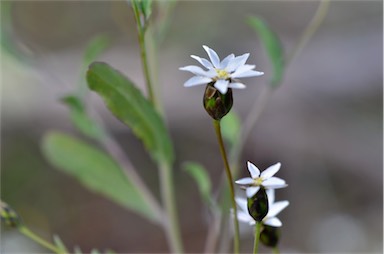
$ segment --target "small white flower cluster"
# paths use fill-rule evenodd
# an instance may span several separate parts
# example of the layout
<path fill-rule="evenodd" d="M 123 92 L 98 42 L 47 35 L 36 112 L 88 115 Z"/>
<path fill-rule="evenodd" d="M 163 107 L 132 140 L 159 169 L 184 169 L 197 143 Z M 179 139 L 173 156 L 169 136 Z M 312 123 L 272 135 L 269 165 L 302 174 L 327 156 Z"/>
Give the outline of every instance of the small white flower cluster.
<path fill-rule="evenodd" d="M 235 57 L 235 54 L 230 54 L 221 61 L 217 53 L 210 48 L 204 45 L 203 48 L 207 53 L 211 61 L 194 55 L 190 55 L 208 70 L 204 70 L 198 66 L 192 65 L 178 68 L 183 71 L 188 71 L 194 74 L 195 76 L 191 78 L 184 83 L 185 87 L 207 84 L 213 82 L 213 86 L 222 94 L 226 94 L 229 88 L 242 89 L 247 87 L 237 79 L 238 78 L 260 76 L 265 73 L 253 70 L 257 66 L 245 64 L 250 54 L 248 53 Z"/>
<path fill-rule="evenodd" d="M 282 179 L 274 176 L 279 170 L 281 166 L 281 163 L 277 163 L 269 167 L 262 172 L 252 163 L 248 161 L 247 166 L 248 166 L 248 170 L 251 176 L 237 180 L 236 183 L 242 186 L 246 191 L 246 197 L 251 198 L 262 188 L 266 189 L 268 200 L 269 209 L 267 214 L 262 221 L 263 224 L 275 227 L 281 227 L 282 223 L 276 216 L 285 208 L 289 205 L 289 201 L 283 201 L 275 202 L 275 189 L 283 188 L 287 186 L 286 182 Z M 256 222 L 252 216 L 251 217 L 248 211 L 247 200 L 248 199 L 237 197 L 236 202 L 240 209 L 237 213 L 237 216 L 240 221 L 248 223 L 251 225 L 255 225 Z"/>

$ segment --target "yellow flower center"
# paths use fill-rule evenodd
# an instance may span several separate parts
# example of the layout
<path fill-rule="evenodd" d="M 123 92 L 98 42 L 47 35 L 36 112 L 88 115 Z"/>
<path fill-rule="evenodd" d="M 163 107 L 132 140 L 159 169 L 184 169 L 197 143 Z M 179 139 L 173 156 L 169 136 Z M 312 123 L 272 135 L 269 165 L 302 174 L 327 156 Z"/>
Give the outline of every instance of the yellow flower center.
<path fill-rule="evenodd" d="M 217 77 L 219 79 L 226 79 L 230 78 L 230 76 L 228 72 L 224 70 L 218 69 L 216 69 Z"/>
<path fill-rule="evenodd" d="M 261 177 L 257 177 L 259 178 L 254 179 L 254 183 L 257 187 L 258 186 L 262 185 L 264 179 Z"/>

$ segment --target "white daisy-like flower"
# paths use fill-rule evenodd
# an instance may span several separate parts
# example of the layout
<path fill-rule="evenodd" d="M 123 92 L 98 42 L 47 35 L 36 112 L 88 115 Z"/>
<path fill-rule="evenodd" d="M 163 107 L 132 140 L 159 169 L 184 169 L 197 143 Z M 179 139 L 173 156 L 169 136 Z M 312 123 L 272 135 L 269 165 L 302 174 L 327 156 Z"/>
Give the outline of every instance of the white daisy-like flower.
<path fill-rule="evenodd" d="M 228 89 L 229 88 L 243 89 L 243 88 L 247 87 L 236 78 L 242 78 L 260 76 L 265 73 L 253 70 L 257 66 L 245 64 L 250 54 L 248 53 L 235 57 L 235 54 L 230 54 L 221 61 L 217 53 L 207 46 L 203 45 L 204 50 L 206 51 L 211 61 L 194 55 L 190 55 L 208 70 L 204 70 L 198 66 L 192 65 L 179 68 L 180 70 L 192 72 L 195 76 L 191 78 L 184 83 L 184 87 L 189 87 L 206 84 L 214 82 L 213 86 L 222 94 L 226 94 Z"/>
<path fill-rule="evenodd" d="M 269 208 L 267 215 L 263 218 L 262 223 L 265 225 L 276 227 L 280 227 L 282 226 L 282 222 L 276 216 L 284 209 L 289 205 L 289 201 L 282 201 L 274 202 L 275 200 L 274 189 L 270 189 L 266 190 L 268 198 Z M 236 197 L 235 201 L 240 209 L 238 209 L 237 213 L 237 217 L 239 221 L 246 223 L 250 225 L 254 225 L 257 223 L 256 222 L 250 214 L 249 215 L 247 204 L 247 200 L 244 198 Z"/>
<path fill-rule="evenodd" d="M 273 177 L 279 170 L 281 166 L 281 163 L 277 163 L 267 168 L 267 169 L 260 173 L 260 170 L 252 163 L 248 161 L 247 164 L 248 170 L 250 173 L 251 177 L 248 177 L 237 180 L 236 183 L 245 187 L 246 189 L 246 195 L 250 198 L 254 196 L 262 186 L 266 189 L 274 189 L 283 188 L 287 186 L 286 182 L 282 179 L 277 177 Z"/>

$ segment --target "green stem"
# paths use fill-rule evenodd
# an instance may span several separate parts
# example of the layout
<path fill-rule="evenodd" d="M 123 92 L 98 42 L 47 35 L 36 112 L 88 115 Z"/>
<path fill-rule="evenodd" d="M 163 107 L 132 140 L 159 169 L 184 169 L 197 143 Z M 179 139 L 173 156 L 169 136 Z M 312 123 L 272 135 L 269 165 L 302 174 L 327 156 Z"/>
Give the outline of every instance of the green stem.
<path fill-rule="evenodd" d="M 260 234 L 262 223 L 260 222 L 256 222 L 255 229 L 255 234 L 254 245 L 253 254 L 257 254 L 258 253 L 258 249 L 260 238 Z"/>
<path fill-rule="evenodd" d="M 20 228 L 19 226 L 19 232 L 23 234 L 27 237 L 31 239 L 42 246 L 50 250 L 55 253 L 59 254 L 63 254 L 63 252 L 58 248 L 52 244 L 43 239 L 34 233 L 26 227 L 25 226 L 21 226 Z"/>
<path fill-rule="evenodd" d="M 237 216 L 237 208 L 235 200 L 235 196 L 233 180 L 232 174 L 230 168 L 227 157 L 221 131 L 220 121 L 218 120 L 214 120 L 214 127 L 218 141 L 221 155 L 223 159 L 225 167 L 225 169 L 230 189 L 232 206 L 234 213 L 233 219 L 235 231 L 234 240 L 234 253 L 239 253 L 239 226 Z"/>
<path fill-rule="evenodd" d="M 276 254 L 280 254 L 279 248 L 277 246 L 273 248 L 273 253 Z"/>
<path fill-rule="evenodd" d="M 140 48 L 140 53 L 142 61 L 142 65 L 146 82 L 146 86 L 148 91 L 149 99 L 153 105 L 157 108 L 158 107 L 153 88 L 151 77 L 150 70 L 147 53 L 146 48 L 145 36 L 146 28 L 146 24 L 142 24 L 142 22 L 140 18 L 140 13 L 135 1 L 132 1 L 132 6 L 137 26 L 139 44 Z"/>
<path fill-rule="evenodd" d="M 324 19 L 327 13 L 329 8 L 330 0 L 322 0 L 319 5 L 316 11 L 316 12 L 308 26 L 307 26 L 295 47 L 291 52 L 289 56 L 286 59 L 286 64 L 291 63 L 294 58 L 298 55 L 305 46 L 316 31 L 320 26 Z"/>
<path fill-rule="evenodd" d="M 172 253 L 183 253 L 183 246 L 182 244 L 180 228 L 178 220 L 174 191 L 174 185 L 171 168 L 167 164 L 163 163 L 160 167 L 160 177 L 161 193 L 167 216 L 166 221 L 164 221 L 164 225 L 166 232 L 169 245 L 171 249 Z"/>

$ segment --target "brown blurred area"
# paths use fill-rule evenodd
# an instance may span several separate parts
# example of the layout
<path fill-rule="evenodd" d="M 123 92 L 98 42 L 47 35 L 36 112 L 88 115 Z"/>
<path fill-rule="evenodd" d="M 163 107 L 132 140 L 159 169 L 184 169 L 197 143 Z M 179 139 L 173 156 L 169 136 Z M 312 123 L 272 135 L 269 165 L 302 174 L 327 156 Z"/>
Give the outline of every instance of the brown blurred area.
<path fill-rule="evenodd" d="M 291 205 L 279 215 L 284 225 L 282 229 L 281 252 L 318 253 L 382 253 L 383 236 L 383 3 L 379 1 L 332 1 L 324 23 L 287 70 L 282 86 L 274 92 L 249 139 L 242 157 L 243 164 L 242 175 L 246 175 L 246 160 L 253 161 L 261 170 L 280 160 L 282 167 L 278 175 L 289 183 L 289 187 L 276 192 L 277 200 L 289 199 Z M 14 1 L 10 10 L 11 23 L 7 23 L 7 35 L 22 57 L 18 59 L 3 51 L 1 59 L 1 199 L 13 206 L 29 227 L 47 239 L 56 233 L 70 249 L 77 245 L 86 253 L 94 248 L 133 253 L 168 252 L 165 238 L 161 229 L 140 217 L 85 189 L 75 180 L 59 172 L 44 159 L 39 145 L 45 132 L 52 129 L 79 134 L 70 123 L 67 108 L 59 102 L 59 98 L 74 90 L 81 75 L 82 55 L 87 43 L 96 35 L 107 33 L 113 44 L 98 58 L 123 72 L 145 91 L 134 22 L 130 8 L 125 1 Z M 191 76 L 178 70 L 178 67 L 197 63 L 189 57 L 192 53 L 206 58 L 202 45 L 211 46 L 222 58 L 229 54 L 251 53 L 248 63 L 257 65 L 257 69 L 266 73 L 262 78 L 243 79 L 248 89 L 234 91 L 234 109 L 243 118 L 247 116 L 258 94 L 270 78 L 271 66 L 257 36 L 245 22 L 246 15 L 258 15 L 264 18 L 279 35 L 287 54 L 292 50 L 299 37 L 315 12 L 319 1 L 181 1 L 175 8 L 168 33 L 159 52 L 159 85 L 177 157 L 174 173 L 184 242 L 188 252 L 202 252 L 210 217 L 199 196 L 196 184 L 182 169 L 182 162 L 189 160 L 200 162 L 208 168 L 214 188 L 218 187 L 222 164 L 210 119 L 202 107 L 203 87 L 185 88 L 181 85 Z M 127 128 L 111 116 L 97 96 L 91 95 L 89 105 L 92 111 L 98 111 L 152 190 L 159 196 L 156 169 L 140 143 Z M 0 253 L 39 253 L 46 251 L 13 230 L 2 228 Z M 242 225 L 242 252 L 251 252 L 253 235 L 248 225 Z"/>

